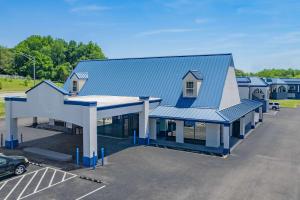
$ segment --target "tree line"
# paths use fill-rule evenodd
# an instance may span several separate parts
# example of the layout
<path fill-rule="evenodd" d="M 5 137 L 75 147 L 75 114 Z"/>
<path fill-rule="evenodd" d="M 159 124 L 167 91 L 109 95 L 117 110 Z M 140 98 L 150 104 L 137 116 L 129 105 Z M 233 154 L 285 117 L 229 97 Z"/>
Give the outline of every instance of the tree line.
<path fill-rule="evenodd" d="M 33 35 L 22 41 L 12 48 L 7 48 L 0 45 L 0 74 L 18 75 L 30 78 L 33 78 L 33 59 L 29 57 L 35 57 L 36 75 L 36 79 L 49 79 L 62 82 L 66 80 L 71 71 L 80 60 L 93 59 L 105 59 L 105 56 L 98 44 L 90 42 L 86 44 L 72 40 L 68 42 L 62 39 L 56 39 L 49 36 L 43 36 Z"/>
<path fill-rule="evenodd" d="M 264 69 L 255 73 L 250 72 L 250 73 L 245 72 L 239 69 L 236 69 L 236 76 L 238 77 L 249 76 L 253 76 L 271 78 L 300 78 L 300 69 L 295 69 L 290 68 L 286 69 Z"/>

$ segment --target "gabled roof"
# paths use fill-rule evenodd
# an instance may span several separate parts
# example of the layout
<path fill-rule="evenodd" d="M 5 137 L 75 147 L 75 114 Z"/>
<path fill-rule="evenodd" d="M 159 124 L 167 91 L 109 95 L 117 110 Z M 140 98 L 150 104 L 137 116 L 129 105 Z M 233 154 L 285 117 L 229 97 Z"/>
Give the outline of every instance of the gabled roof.
<path fill-rule="evenodd" d="M 214 54 L 210 55 L 175 56 L 163 57 L 135 58 L 116 59 L 94 60 L 80 61 L 72 73 L 83 72 L 88 72 L 89 78 L 85 85 L 81 90 L 78 95 L 100 95 L 123 96 L 149 96 L 162 98 L 162 105 L 169 105 L 181 107 L 199 107 L 218 108 L 222 97 L 222 93 L 229 66 L 233 66 L 233 59 L 231 54 Z M 182 77 L 191 69 L 200 71 L 204 78 L 198 97 L 192 100 L 182 97 Z M 70 76 L 65 83 L 64 88 L 69 88 Z"/>
<path fill-rule="evenodd" d="M 70 76 L 73 77 L 71 76 L 76 75 L 77 78 L 80 79 L 88 79 L 88 72 L 75 72 Z"/>
<path fill-rule="evenodd" d="M 189 73 L 193 75 L 195 79 L 199 80 L 203 80 L 203 77 L 201 73 L 197 70 L 189 70 L 183 77 L 182 79 L 184 79 Z"/>
<path fill-rule="evenodd" d="M 268 85 L 262 78 L 258 77 L 237 77 L 237 81 L 239 86 L 243 86 L 256 87 L 267 87 Z"/>
<path fill-rule="evenodd" d="M 240 104 L 221 110 L 219 113 L 230 122 L 232 122 L 238 119 L 252 111 L 259 107 L 263 105 L 261 102 L 253 100 L 246 99 L 242 99 Z"/>
<path fill-rule="evenodd" d="M 69 95 L 69 92 L 64 89 L 59 87 L 49 80 L 46 80 L 42 81 L 36 85 L 25 92 L 26 93 L 27 93 L 37 87 L 43 83 L 45 83 L 56 90 L 64 95 Z"/>

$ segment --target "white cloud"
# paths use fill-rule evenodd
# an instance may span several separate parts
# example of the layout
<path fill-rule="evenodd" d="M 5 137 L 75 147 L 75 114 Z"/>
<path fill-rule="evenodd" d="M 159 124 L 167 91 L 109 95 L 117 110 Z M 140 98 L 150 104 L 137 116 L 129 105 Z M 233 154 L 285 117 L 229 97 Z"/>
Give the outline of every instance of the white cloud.
<path fill-rule="evenodd" d="M 137 36 L 143 36 L 156 35 L 166 33 L 177 33 L 192 32 L 200 30 L 198 29 L 185 29 L 177 28 L 179 29 L 173 28 L 171 29 L 161 29 L 148 31 L 142 32 L 137 34 Z"/>
<path fill-rule="evenodd" d="M 92 12 L 103 11 L 108 10 L 111 8 L 109 7 L 104 6 L 92 5 L 86 5 L 88 6 L 75 7 L 70 10 L 72 12 Z"/>

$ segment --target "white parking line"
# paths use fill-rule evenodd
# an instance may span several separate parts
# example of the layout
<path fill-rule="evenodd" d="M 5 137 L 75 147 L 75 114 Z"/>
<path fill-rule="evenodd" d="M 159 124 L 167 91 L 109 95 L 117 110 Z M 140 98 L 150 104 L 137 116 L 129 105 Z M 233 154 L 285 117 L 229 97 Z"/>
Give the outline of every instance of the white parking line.
<path fill-rule="evenodd" d="M 83 199 L 84 198 L 96 192 L 97 191 L 98 191 L 106 187 L 105 185 L 92 191 L 76 199 L 77 200 Z"/>
<path fill-rule="evenodd" d="M 7 199 L 12 193 L 23 179 L 25 176 L 22 176 L 17 183 L 16 185 L 15 183 L 15 185 L 4 199 L 4 200 L 8 200 Z"/>
<path fill-rule="evenodd" d="M 31 178 L 24 188 L 19 195 L 17 199 L 18 200 L 19 200 L 29 185 L 35 177 L 37 175 L 38 171 L 35 172 L 35 173 Z"/>
<path fill-rule="evenodd" d="M 3 182 L 0 183 L 3 183 L 0 188 L 0 192 L 5 185 L 6 185 L 7 181 Z"/>
<path fill-rule="evenodd" d="M 66 181 L 76 177 L 78 175 L 74 175 L 74 176 L 68 178 L 63 181 L 58 182 L 50 186 L 44 188 L 33 193 L 27 195 L 20 198 L 20 200 L 28 197 L 40 192 L 52 187 Z"/>
<path fill-rule="evenodd" d="M 66 172 L 64 172 L 64 174 L 62 178 L 62 181 L 64 181 L 66 176 Z"/>
<path fill-rule="evenodd" d="M 43 174 L 38 183 L 34 191 L 34 194 L 38 189 L 38 188 L 40 185 L 44 177 L 48 170 L 48 167 L 46 167 L 46 169 Z"/>
<path fill-rule="evenodd" d="M 40 192 L 59 184 L 74 178 L 78 176 L 77 175 L 57 169 L 50 167 L 44 167 L 46 168 L 39 169 L 35 171 L 19 176 L 9 179 L 5 181 L 0 182 L 0 192 L 7 184 L 7 183 L 13 180 L 18 179 L 18 181 L 10 191 L 8 195 L 6 196 L 4 200 L 5 200 L 15 192 L 15 191 L 19 184 L 20 185 L 26 184 L 22 191 L 20 193 L 17 198 L 17 200 L 19 200 L 23 199 Z M 30 185 L 33 181 L 35 177 L 37 177 L 38 172 L 42 170 L 45 170 L 42 175 L 41 177 L 39 174 L 39 180 L 37 185 L 32 193 L 25 195 L 27 196 L 22 196 L 26 190 Z M 48 169 L 54 170 L 54 172 L 47 187 L 40 189 L 39 190 L 40 185 L 45 178 L 46 174 L 51 170 Z M 64 173 L 62 180 L 56 183 L 52 184 L 54 180 L 57 171 Z M 24 183 L 22 181 L 25 177 L 26 176 L 31 174 L 33 174 L 29 181 Z M 67 175 L 70 175 L 70 177 L 66 178 Z"/>
<path fill-rule="evenodd" d="M 51 186 L 52 183 L 55 176 L 57 170 L 54 170 L 54 172 L 49 183 L 48 187 Z"/>

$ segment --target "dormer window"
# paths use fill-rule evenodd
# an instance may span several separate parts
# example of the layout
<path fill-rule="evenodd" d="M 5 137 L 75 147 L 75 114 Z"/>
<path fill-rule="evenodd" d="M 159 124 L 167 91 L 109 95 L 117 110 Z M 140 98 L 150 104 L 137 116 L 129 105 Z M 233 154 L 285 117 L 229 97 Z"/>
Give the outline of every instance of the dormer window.
<path fill-rule="evenodd" d="M 77 92 L 78 90 L 78 86 L 77 81 L 74 80 L 73 83 L 73 92 Z"/>
<path fill-rule="evenodd" d="M 192 97 L 194 93 L 194 82 L 189 81 L 187 82 L 186 83 L 186 95 Z"/>
<path fill-rule="evenodd" d="M 73 93 L 75 95 L 80 92 L 80 91 L 84 85 L 88 78 L 88 73 L 86 72 L 75 72 L 71 75 L 70 80 L 69 91 Z"/>
<path fill-rule="evenodd" d="M 195 70 L 191 70 L 187 72 L 182 79 L 183 83 L 183 97 L 191 98 L 195 98 L 198 96 L 203 78 L 199 71 Z"/>

